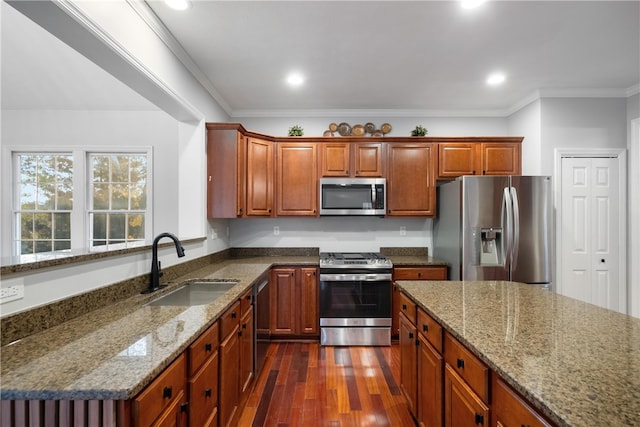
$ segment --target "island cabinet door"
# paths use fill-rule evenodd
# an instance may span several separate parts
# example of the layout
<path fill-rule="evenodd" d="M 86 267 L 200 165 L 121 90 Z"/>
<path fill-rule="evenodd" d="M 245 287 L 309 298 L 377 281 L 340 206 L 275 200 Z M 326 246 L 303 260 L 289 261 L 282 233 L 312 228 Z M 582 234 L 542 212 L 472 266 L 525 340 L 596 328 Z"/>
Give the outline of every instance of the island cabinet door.
<path fill-rule="evenodd" d="M 428 342 L 426 338 L 422 333 L 418 333 L 418 337 L 419 343 L 417 360 L 418 368 L 417 405 L 417 417 L 420 427 L 441 427 L 443 419 L 443 373 L 444 359 Z"/>
<path fill-rule="evenodd" d="M 492 381 L 492 427 L 519 427 L 523 426 L 532 427 L 551 427 L 552 425 L 533 409 L 513 390 L 500 378 L 494 374 Z"/>
<path fill-rule="evenodd" d="M 417 382 L 417 354 L 416 345 L 417 335 L 415 326 L 404 314 L 400 314 L 400 329 L 400 387 L 407 401 L 411 413 L 415 416 L 416 412 Z"/>
<path fill-rule="evenodd" d="M 489 427 L 490 423 L 489 414 L 489 408 L 485 404 L 450 366 L 446 363 L 445 368 L 445 427 Z"/>

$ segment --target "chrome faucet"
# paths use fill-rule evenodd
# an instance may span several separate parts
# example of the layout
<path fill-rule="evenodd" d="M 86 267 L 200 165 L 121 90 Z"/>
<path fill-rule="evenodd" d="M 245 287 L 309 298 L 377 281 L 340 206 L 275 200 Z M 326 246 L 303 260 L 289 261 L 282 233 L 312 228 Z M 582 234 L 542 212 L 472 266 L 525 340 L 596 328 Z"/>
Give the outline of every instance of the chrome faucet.
<path fill-rule="evenodd" d="M 161 265 L 158 259 L 158 244 L 159 240 L 165 237 L 171 238 L 175 245 L 178 257 L 184 257 L 185 253 L 180 241 L 176 236 L 167 232 L 165 232 L 158 235 L 154 240 L 152 246 L 152 262 L 150 278 L 150 287 L 142 293 L 150 293 L 160 289 L 160 277 L 164 274 L 161 270 Z"/>

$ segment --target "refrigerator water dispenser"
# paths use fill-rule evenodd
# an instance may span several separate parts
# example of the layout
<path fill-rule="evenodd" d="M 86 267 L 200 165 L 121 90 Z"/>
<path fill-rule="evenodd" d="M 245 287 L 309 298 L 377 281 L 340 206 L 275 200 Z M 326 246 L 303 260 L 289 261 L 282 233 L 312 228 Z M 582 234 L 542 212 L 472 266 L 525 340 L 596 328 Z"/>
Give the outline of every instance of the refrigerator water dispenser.
<path fill-rule="evenodd" d="M 492 266 L 504 264 L 504 259 L 502 255 L 502 229 L 490 228 L 482 228 L 480 234 L 479 261 L 479 265 L 490 265 Z"/>

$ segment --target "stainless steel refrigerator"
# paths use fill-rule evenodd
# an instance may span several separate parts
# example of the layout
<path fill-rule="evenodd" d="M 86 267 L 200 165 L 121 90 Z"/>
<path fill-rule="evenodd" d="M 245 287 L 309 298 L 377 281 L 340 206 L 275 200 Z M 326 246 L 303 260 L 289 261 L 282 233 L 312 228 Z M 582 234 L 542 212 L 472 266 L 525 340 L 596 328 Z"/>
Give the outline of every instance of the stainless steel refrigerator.
<path fill-rule="evenodd" d="M 551 177 L 542 176 L 465 176 L 439 186 L 437 190 L 437 217 L 434 221 L 434 244 L 433 257 L 447 261 L 450 265 L 450 280 L 508 280 L 552 287 L 553 218 Z"/>

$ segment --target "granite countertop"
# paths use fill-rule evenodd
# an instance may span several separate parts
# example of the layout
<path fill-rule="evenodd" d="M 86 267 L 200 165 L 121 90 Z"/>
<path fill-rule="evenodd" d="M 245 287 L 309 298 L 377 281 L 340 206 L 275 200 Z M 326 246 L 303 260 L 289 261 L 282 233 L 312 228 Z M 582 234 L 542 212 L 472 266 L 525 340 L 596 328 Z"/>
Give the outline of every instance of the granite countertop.
<path fill-rule="evenodd" d="M 640 426 L 640 319 L 628 316 L 547 291 L 539 287 L 511 282 L 496 281 L 478 282 L 423 282 L 399 281 L 399 285 L 427 312 L 526 398 L 542 413 L 560 426 Z"/>
<path fill-rule="evenodd" d="M 168 287 L 153 294 L 142 294 L 108 306 L 28 337 L 1 348 L 0 393 L 2 399 L 92 399 L 115 400 L 132 398 L 155 378 L 229 307 L 274 265 L 318 265 L 318 256 L 290 256 L 270 257 L 266 256 L 222 261 L 194 271 L 173 281 Z M 193 279 L 203 280 L 226 279 L 237 281 L 237 285 L 211 304 L 199 306 L 149 306 L 145 304 Z"/>

